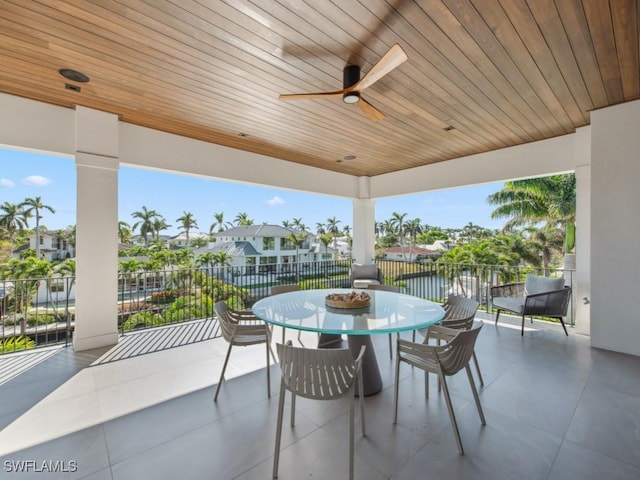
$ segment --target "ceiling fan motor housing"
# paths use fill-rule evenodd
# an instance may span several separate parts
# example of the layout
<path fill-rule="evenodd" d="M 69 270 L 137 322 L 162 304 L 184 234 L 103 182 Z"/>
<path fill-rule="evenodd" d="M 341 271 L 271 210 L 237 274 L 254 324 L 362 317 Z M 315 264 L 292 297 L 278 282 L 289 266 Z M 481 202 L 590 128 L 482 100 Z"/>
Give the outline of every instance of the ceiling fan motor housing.
<path fill-rule="evenodd" d="M 360 67 L 357 65 L 349 65 L 344 68 L 343 73 L 343 89 L 347 89 L 357 83 L 360 79 Z M 359 92 L 354 91 L 343 94 L 343 101 L 346 103 L 352 104 L 356 103 L 360 100 L 360 96 Z"/>

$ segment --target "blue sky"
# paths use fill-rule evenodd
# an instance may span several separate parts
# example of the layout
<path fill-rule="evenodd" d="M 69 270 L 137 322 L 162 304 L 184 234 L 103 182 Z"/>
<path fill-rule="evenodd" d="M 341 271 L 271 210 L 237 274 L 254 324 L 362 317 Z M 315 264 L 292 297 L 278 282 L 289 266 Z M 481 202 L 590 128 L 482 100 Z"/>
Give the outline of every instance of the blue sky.
<path fill-rule="evenodd" d="M 225 220 L 232 221 L 238 213 L 244 212 L 257 223 L 279 224 L 298 216 L 313 232 L 317 222 L 325 223 L 328 218 L 336 216 L 342 226 L 351 224 L 351 200 L 207 179 L 140 169 L 121 167 L 119 174 L 119 219 L 132 224 L 131 213 L 145 206 L 162 214 L 172 226 L 166 233 L 178 233 L 175 220 L 186 210 L 194 214 L 200 231 L 208 231 L 216 212 L 224 212 Z M 75 161 L 70 158 L 13 150 L 0 149 L 0 202 L 21 203 L 25 198 L 40 196 L 45 204 L 54 207 L 56 214 L 44 212 L 42 224 L 51 229 L 63 228 L 76 223 L 75 216 Z M 487 196 L 503 187 L 502 182 L 477 186 L 381 199 L 376 201 L 376 219 L 380 222 L 391 217 L 393 212 L 407 213 L 406 219 L 420 218 L 421 223 L 448 228 L 462 227 L 470 222 L 489 228 L 500 228 L 505 222 L 489 218 L 493 208 L 486 203 Z"/>

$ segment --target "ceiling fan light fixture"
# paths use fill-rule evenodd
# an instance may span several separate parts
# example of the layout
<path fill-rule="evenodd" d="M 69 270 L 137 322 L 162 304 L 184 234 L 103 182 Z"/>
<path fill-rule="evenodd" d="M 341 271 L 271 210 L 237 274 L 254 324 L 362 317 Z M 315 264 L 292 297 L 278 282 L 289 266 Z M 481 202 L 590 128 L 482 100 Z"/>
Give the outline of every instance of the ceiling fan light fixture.
<path fill-rule="evenodd" d="M 343 95 L 343 102 L 349 104 L 355 104 L 359 102 L 360 100 L 360 93 L 355 91 L 350 91 L 352 92 L 348 92 Z"/>

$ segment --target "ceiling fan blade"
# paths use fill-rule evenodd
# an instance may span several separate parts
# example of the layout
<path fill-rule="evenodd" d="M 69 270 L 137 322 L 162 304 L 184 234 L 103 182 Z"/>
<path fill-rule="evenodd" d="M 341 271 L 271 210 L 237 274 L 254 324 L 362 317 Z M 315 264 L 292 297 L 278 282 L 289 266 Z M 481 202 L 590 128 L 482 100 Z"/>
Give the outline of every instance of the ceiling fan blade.
<path fill-rule="evenodd" d="M 294 94 L 283 94 L 279 96 L 279 100 L 293 100 L 302 99 L 325 98 L 341 97 L 346 92 L 342 89 L 341 91 L 331 92 L 308 93 Z"/>
<path fill-rule="evenodd" d="M 375 121 L 381 120 L 386 118 L 384 114 L 372 105 L 365 100 L 361 98 L 357 104 L 360 109 L 370 120 Z"/>
<path fill-rule="evenodd" d="M 408 59 L 407 55 L 399 44 L 394 44 L 391 48 L 369 71 L 363 78 L 348 90 L 352 90 L 361 91 L 370 86 L 404 62 Z"/>

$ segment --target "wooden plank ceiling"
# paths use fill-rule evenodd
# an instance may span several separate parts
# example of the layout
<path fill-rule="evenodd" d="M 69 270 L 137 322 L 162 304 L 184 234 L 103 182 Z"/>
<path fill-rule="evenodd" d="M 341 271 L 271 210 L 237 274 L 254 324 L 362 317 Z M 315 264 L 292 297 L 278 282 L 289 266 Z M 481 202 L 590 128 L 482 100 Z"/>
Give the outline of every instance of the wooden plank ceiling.
<path fill-rule="evenodd" d="M 119 114 L 122 121 L 348 174 L 372 176 L 565 134 L 589 123 L 590 110 L 640 98 L 639 33 L 640 6 L 637 0 L 226 0 L 38 0 L 3 0 L 0 4 L 0 91 L 67 107 L 82 105 Z M 282 93 L 334 91 L 342 89 L 342 71 L 346 64 L 358 64 L 364 74 L 397 42 L 407 52 L 408 60 L 365 91 L 364 97 L 386 115 L 386 119 L 373 123 L 357 108 L 338 99 L 314 99 L 283 102 L 277 96 Z M 76 69 L 91 77 L 78 93 L 64 88 L 67 81 L 57 73 L 60 68 Z"/>

